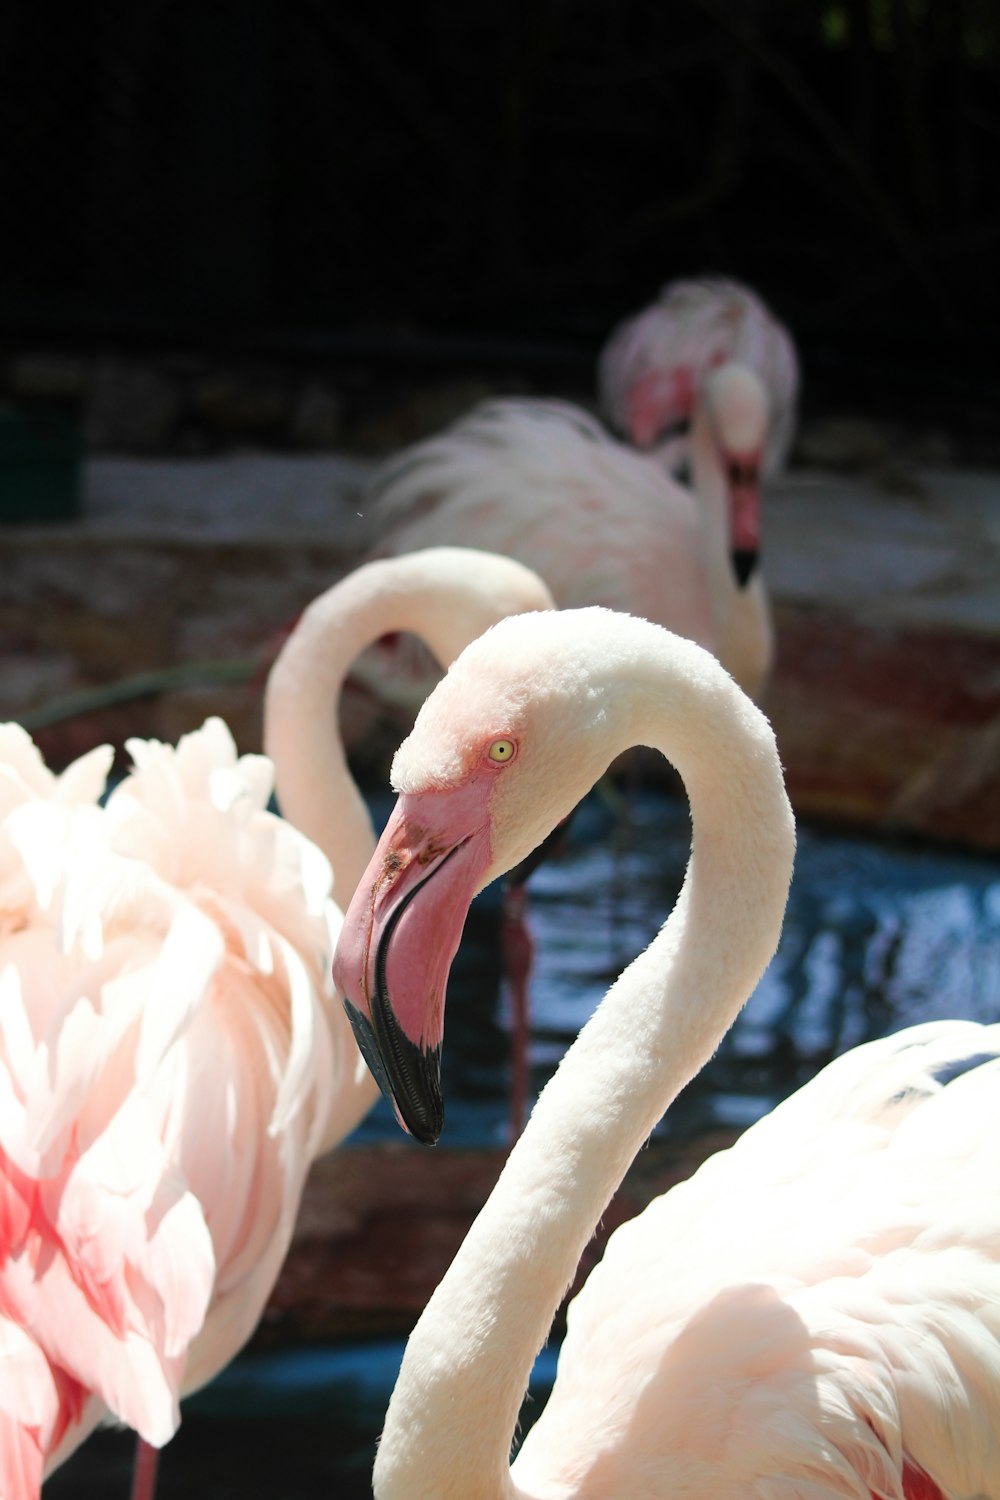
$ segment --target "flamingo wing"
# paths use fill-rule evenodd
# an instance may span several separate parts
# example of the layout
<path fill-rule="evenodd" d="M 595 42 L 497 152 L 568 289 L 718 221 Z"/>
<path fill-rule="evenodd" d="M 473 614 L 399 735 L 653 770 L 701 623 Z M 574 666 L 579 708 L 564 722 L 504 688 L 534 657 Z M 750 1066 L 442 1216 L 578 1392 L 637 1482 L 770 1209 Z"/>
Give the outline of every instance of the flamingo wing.
<path fill-rule="evenodd" d="M 655 463 L 611 440 L 591 416 L 566 402 L 509 399 L 485 402 L 447 430 L 392 460 L 373 476 L 365 505 L 379 537 L 376 555 L 396 555 L 437 544 L 487 548 L 519 560 L 543 576 L 560 608 L 597 603 L 643 616 L 715 648 L 698 507 L 692 494 L 666 477 Z M 395 638 L 357 663 L 353 675 L 381 697 L 414 710 L 441 676 L 425 651 Z"/>
<path fill-rule="evenodd" d="M 32 1366 L 48 1415 L 4 1411 L 53 1463 L 87 1434 L 97 1406 L 160 1446 L 177 1428 L 179 1398 L 226 1364 L 256 1325 L 287 1247 L 304 1179 L 326 1118 L 337 1066 L 330 1024 L 329 958 L 340 918 L 330 899 L 331 869 L 318 850 L 265 808 L 271 789 L 271 766 L 260 757 L 238 757 L 225 725 L 211 721 L 176 747 L 131 741 L 134 769 L 100 807 L 93 802 L 108 761 L 100 756 L 52 778 L 25 737 L 6 731 L 0 738 L 9 755 L 0 773 L 0 1310 L 9 1322 L 7 1346 Z"/>
<path fill-rule="evenodd" d="M 1000 1026 L 934 1022 L 858 1049 L 836 1062 L 738 1141 L 612 1236 L 602 1262 L 573 1303 L 553 1397 L 526 1441 L 514 1471 L 522 1484 L 557 1478 L 568 1485 L 614 1481 L 612 1492 L 642 1495 L 642 1470 L 666 1452 L 679 1479 L 723 1497 L 925 1500 L 1000 1493 L 1000 1204 L 996 1190 L 1000 1133 Z"/>

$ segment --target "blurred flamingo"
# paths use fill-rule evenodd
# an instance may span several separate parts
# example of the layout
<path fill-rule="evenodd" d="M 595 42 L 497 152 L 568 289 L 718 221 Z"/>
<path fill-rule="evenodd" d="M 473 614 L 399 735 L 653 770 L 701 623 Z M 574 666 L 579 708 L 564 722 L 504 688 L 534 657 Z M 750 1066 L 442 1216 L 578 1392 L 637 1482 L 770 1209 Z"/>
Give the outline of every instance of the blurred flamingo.
<path fill-rule="evenodd" d="M 669 471 L 677 472 L 689 458 L 689 428 L 699 392 L 710 371 L 732 361 L 752 369 L 765 386 L 769 404 L 768 432 L 762 455 L 762 472 L 769 477 L 783 467 L 794 438 L 799 390 L 799 364 L 792 336 L 756 293 L 734 279 L 707 276 L 673 281 L 664 286 L 655 303 L 622 321 L 610 334 L 598 358 L 599 407 L 613 428 L 642 451 L 653 451 Z"/>
<path fill-rule="evenodd" d="M 206 1382 L 240 1350 L 258 1321 L 286 1253 L 309 1164 L 354 1127 L 378 1093 L 331 987 L 329 962 L 342 914 L 331 898 L 331 855 L 347 896 L 376 842 L 368 814 L 348 771 L 335 727 L 338 690 L 355 653 L 385 629 L 418 630 L 445 663 L 472 637 L 512 608 L 546 608 L 552 602 L 542 583 L 519 564 L 445 549 L 367 566 L 310 605 L 272 669 L 267 689 L 264 756 L 238 756 L 226 725 L 214 718 L 174 746 L 131 739 L 132 769 L 100 805 L 113 752 L 102 746 L 54 776 L 19 725 L 0 726 L 0 1342 L 7 1378 L 0 1382 L 0 1493 L 8 1500 L 37 1497 L 42 1479 L 109 1415 L 157 1449 L 177 1430 L 180 1398 Z M 286 819 L 267 811 L 274 776 L 273 757 Z M 148 1451 L 139 1451 L 143 1486 L 154 1481 Z"/>
<path fill-rule="evenodd" d="M 479 545 L 519 559 L 542 574 L 560 608 L 599 604 L 642 615 L 710 648 L 751 695 L 762 691 L 773 657 L 772 625 L 765 587 L 757 562 L 760 543 L 759 464 L 768 426 L 768 398 L 762 382 L 748 369 L 730 363 L 709 372 L 697 397 L 692 433 L 693 489 L 677 483 L 654 461 L 610 437 L 593 417 L 564 401 L 504 399 L 485 402 L 441 434 L 415 445 L 377 469 L 368 486 L 365 509 L 377 539 L 372 555 L 398 555 L 423 544 Z M 392 641 L 359 669 L 367 685 L 390 703 L 406 703 L 410 720 L 437 677 L 426 659 Z"/>
<path fill-rule="evenodd" d="M 373 1489 L 379 1500 L 615 1496 L 837 1500 L 998 1500 L 1000 1469 L 1000 1025 L 934 1021 L 846 1054 L 702 1169 L 612 1235 L 602 1261 L 571 1305 L 554 1390 L 509 1471 L 508 1458 L 531 1368 L 586 1244 L 632 1159 L 678 1092 L 708 1061 L 769 962 L 780 933 L 793 860 L 794 824 L 769 723 L 705 651 L 646 622 L 594 609 L 505 621 L 465 651 L 423 708 L 392 769 L 399 800 L 345 918 L 333 969 L 356 1029 L 377 1056 L 401 1125 L 427 1142 L 442 1128 L 439 1059 L 447 972 L 472 894 L 529 851 L 627 744 L 653 745 L 674 761 L 691 797 L 692 852 L 681 895 L 659 935 L 616 981 L 545 1089 L 495 1188 L 411 1334 L 376 1455 Z"/>

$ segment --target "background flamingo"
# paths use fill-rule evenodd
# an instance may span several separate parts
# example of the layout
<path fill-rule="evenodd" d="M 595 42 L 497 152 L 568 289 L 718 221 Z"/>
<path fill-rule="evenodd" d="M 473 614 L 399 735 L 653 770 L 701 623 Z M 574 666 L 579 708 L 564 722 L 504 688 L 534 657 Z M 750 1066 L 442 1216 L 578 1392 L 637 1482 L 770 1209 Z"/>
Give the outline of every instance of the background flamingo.
<path fill-rule="evenodd" d="M 426 689 L 469 642 L 506 615 L 555 607 L 547 586 L 535 572 L 513 559 L 478 549 L 440 546 L 368 561 L 315 601 L 303 613 L 270 671 L 265 696 L 264 744 L 276 767 L 278 800 L 285 816 L 322 848 L 333 852 L 336 891 L 347 905 L 376 843 L 367 805 L 349 770 L 336 709 L 348 673 L 378 640 L 387 637 L 432 663 Z M 511 1130 L 515 1136 L 523 1123 L 527 1083 L 528 984 L 533 957 L 525 894 L 521 885 L 505 889 L 502 937 L 511 1008 Z M 350 1132 L 371 1106 L 377 1092 L 368 1069 L 361 1064 L 339 1090 L 323 1144 L 330 1145 Z"/>
<path fill-rule="evenodd" d="M 585 1245 L 631 1160 L 673 1097 L 708 1060 L 765 968 L 779 937 L 792 863 L 795 832 L 768 723 L 706 652 L 644 622 L 594 610 L 507 621 L 467 650 L 426 704 L 393 766 L 399 801 L 345 920 L 334 968 L 357 1030 L 378 1053 L 401 1124 L 430 1141 L 443 1122 L 437 1068 L 447 972 L 471 894 L 531 848 L 628 743 L 654 744 L 674 761 L 690 794 L 693 831 L 690 865 L 675 909 L 651 944 L 620 976 L 544 1091 L 496 1186 L 410 1338 L 378 1451 L 374 1487 L 379 1500 L 455 1497 L 736 1496 L 927 1500 L 1000 1496 L 1000 1026 L 934 1022 L 848 1053 L 698 1173 L 612 1236 L 602 1262 L 572 1305 L 554 1392 L 508 1473 L 508 1453 L 532 1365 Z"/>
<path fill-rule="evenodd" d="M 232 1358 L 254 1329 L 284 1257 L 310 1162 L 356 1124 L 377 1093 L 329 982 L 332 941 L 342 916 L 332 900 L 329 860 L 301 831 L 266 810 L 274 773 L 266 756 L 239 756 L 222 721 L 212 720 L 176 747 L 130 740 L 133 770 L 99 807 L 112 755 L 106 746 L 54 776 L 18 725 L 0 727 L 0 1343 L 9 1379 L 0 1382 L 0 1492 L 8 1500 L 37 1495 L 42 1480 L 109 1412 L 156 1448 L 177 1429 L 179 1398 L 204 1383 Z M 354 653 L 384 628 L 418 629 L 446 661 L 473 635 L 511 608 L 548 606 L 549 595 L 539 580 L 516 563 L 444 550 L 372 565 L 333 588 L 308 610 L 271 671 L 264 738 L 282 767 L 282 792 L 352 881 L 374 847 L 374 834 L 336 738 L 336 694 Z"/>
<path fill-rule="evenodd" d="M 399 555 L 419 546 L 445 543 L 482 546 L 519 559 L 543 574 L 560 608 L 599 604 L 640 614 L 712 649 L 752 695 L 762 691 L 773 657 L 773 634 L 765 587 L 756 564 L 760 541 L 759 465 L 767 431 L 769 401 L 755 374 L 731 364 L 710 373 L 698 398 L 692 435 L 693 489 L 671 480 L 657 463 L 611 438 L 594 418 L 565 402 L 509 399 L 486 402 L 439 435 L 414 446 L 377 470 L 366 491 L 365 512 L 378 539 L 374 555 Z M 363 680 L 386 704 L 404 733 L 437 677 L 425 656 L 392 641 L 358 666 Z"/>
<path fill-rule="evenodd" d="M 754 291 L 731 278 L 705 276 L 666 283 L 653 304 L 622 321 L 610 334 L 598 358 L 599 407 L 611 426 L 641 450 L 653 450 L 671 472 L 680 469 L 689 457 L 689 429 L 698 395 L 710 370 L 731 361 L 750 367 L 766 387 L 770 408 L 768 433 L 763 456 L 763 473 L 773 476 L 785 463 L 794 439 L 799 391 L 799 364 L 792 336 Z"/>

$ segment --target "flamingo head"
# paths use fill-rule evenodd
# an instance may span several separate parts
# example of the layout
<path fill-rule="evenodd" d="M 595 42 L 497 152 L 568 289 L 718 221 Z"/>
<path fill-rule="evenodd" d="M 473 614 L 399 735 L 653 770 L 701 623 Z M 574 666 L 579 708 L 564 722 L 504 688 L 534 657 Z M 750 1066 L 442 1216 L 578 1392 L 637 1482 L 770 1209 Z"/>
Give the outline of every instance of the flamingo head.
<path fill-rule="evenodd" d="M 582 615 L 614 616 L 606 609 L 525 614 L 505 620 L 467 647 L 420 710 L 413 730 L 396 753 L 391 778 L 399 798 L 347 911 L 334 959 L 334 977 L 363 1055 L 406 1132 L 431 1145 L 444 1126 L 440 1063 L 447 979 L 471 901 L 480 889 L 530 854 L 596 780 L 611 758 L 604 731 L 605 717 L 588 681 L 595 666 L 589 654 L 574 649 L 554 667 L 549 653 L 554 635 L 576 647 Z"/>
<path fill-rule="evenodd" d="M 759 559 L 761 531 L 761 498 L 760 475 L 769 422 L 769 403 L 764 385 L 750 369 L 734 362 L 718 365 L 705 380 L 704 395 L 709 427 L 723 472 L 728 502 L 730 550 L 733 568 L 740 586 L 745 586 L 753 575 Z"/>

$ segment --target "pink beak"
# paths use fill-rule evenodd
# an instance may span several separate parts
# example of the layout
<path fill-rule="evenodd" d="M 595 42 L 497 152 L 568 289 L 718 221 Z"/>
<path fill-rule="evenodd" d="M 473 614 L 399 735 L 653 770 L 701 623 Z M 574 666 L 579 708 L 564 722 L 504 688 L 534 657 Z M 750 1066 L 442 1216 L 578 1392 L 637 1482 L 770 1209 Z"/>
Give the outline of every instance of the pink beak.
<path fill-rule="evenodd" d="M 752 575 L 759 559 L 761 534 L 760 473 L 760 453 L 728 454 L 725 459 L 725 469 L 729 491 L 730 529 L 730 545 L 733 564 L 739 584 L 744 587 Z"/>
<path fill-rule="evenodd" d="M 456 789 L 401 795 L 347 911 L 333 961 L 333 976 L 365 1059 L 403 1129 L 431 1145 L 440 1135 L 444 1118 L 440 1065 L 447 977 L 461 937 L 467 912 L 492 857 L 486 801 L 491 778 L 472 775 Z"/>

